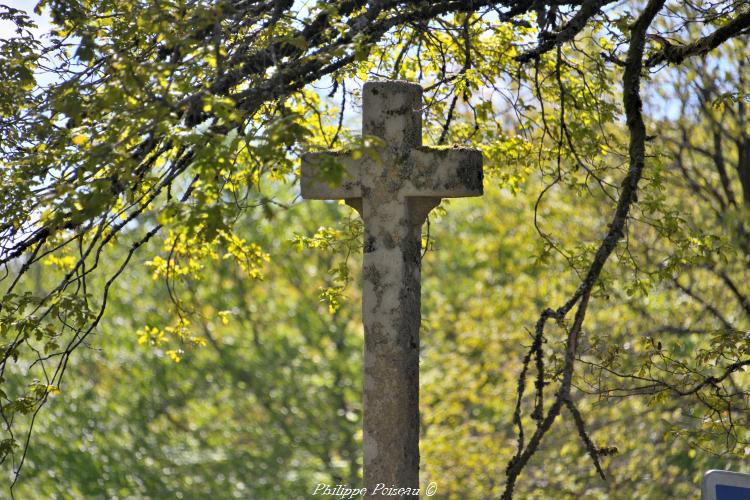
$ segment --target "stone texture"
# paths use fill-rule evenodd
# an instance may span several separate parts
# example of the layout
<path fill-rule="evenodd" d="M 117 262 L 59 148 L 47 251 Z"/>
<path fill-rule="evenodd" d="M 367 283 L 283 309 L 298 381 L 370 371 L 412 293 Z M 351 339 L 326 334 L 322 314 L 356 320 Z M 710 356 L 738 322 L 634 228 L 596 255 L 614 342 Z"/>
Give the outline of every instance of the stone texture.
<path fill-rule="evenodd" d="M 372 492 L 378 483 L 403 488 L 419 488 L 419 408 L 418 404 L 419 362 L 421 226 L 430 210 L 444 197 L 478 196 L 482 194 L 482 157 L 480 151 L 462 148 L 430 148 L 421 145 L 422 88 L 418 85 L 406 82 L 366 82 L 363 91 L 362 134 L 381 137 L 385 144 L 377 150 L 377 159 L 365 156 L 355 160 L 345 152 L 310 153 L 303 155 L 301 176 L 302 196 L 307 199 L 344 199 L 361 214 L 365 227 L 362 312 L 365 336 L 364 369 L 364 486 Z M 329 161 L 339 162 L 344 171 L 342 182 L 334 186 L 322 180 L 321 171 Z"/>

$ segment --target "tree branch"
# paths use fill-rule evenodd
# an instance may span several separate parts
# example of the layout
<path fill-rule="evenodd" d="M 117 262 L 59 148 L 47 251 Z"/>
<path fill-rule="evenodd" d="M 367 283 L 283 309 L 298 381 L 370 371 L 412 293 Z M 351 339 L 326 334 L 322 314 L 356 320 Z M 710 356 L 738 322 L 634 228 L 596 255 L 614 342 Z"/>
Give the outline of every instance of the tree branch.
<path fill-rule="evenodd" d="M 674 64 L 679 64 L 689 57 L 703 55 L 716 48 L 728 39 L 743 34 L 750 26 L 750 8 L 747 11 L 737 16 L 727 23 L 710 34 L 685 45 L 681 45 L 677 46 L 667 43 L 657 52 L 652 55 L 646 62 L 647 67 L 655 66 L 663 63 Z"/>
<path fill-rule="evenodd" d="M 564 405 L 569 407 L 571 387 L 579 338 L 593 288 L 607 260 L 624 234 L 629 211 L 636 198 L 637 188 L 645 166 L 645 151 L 646 131 L 642 113 L 642 101 L 640 95 L 640 86 L 647 29 L 663 6 L 666 0 L 650 0 L 632 27 L 629 47 L 623 77 L 623 101 L 630 138 L 629 155 L 629 170 L 622 184 L 619 200 L 608 232 L 598 250 L 585 278 L 571 298 L 560 308 L 555 311 L 547 310 L 542 314 L 536 328 L 543 330 L 546 319 L 554 317 L 564 328 L 564 318 L 573 307 L 578 304 L 573 324 L 568 331 L 562 382 L 546 415 L 537 425 L 536 429 L 524 450 L 521 440 L 516 454 L 509 462 L 506 470 L 507 482 L 502 498 L 506 500 L 512 499 L 516 481 L 530 459 L 536 452 L 545 434 L 549 431 Z M 587 448 L 592 455 L 596 466 L 599 462 L 596 450 L 584 439 Z M 577 424 L 581 435 L 586 435 L 581 424 Z M 518 401 L 523 398 L 519 393 Z"/>
<path fill-rule="evenodd" d="M 537 58 L 554 48 L 572 40 L 578 35 L 589 22 L 591 18 L 599 12 L 602 7 L 614 1 L 615 0 L 585 0 L 574 16 L 556 33 L 543 32 L 540 36 L 540 42 L 536 47 L 517 56 L 516 60 L 521 63 L 525 63 Z"/>

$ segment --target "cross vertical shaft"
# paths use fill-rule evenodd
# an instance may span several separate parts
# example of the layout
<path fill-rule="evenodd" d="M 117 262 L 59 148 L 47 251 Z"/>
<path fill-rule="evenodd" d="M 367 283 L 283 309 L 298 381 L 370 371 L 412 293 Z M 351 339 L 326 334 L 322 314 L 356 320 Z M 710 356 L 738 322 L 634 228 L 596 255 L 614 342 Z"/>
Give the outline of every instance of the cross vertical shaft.
<path fill-rule="evenodd" d="M 363 262 L 363 290 L 362 301 L 365 342 L 364 365 L 364 429 L 363 436 L 364 458 L 364 485 L 370 493 L 381 483 L 390 486 L 417 488 L 419 483 L 419 358 L 421 225 L 429 209 L 416 213 L 413 206 L 425 201 L 416 198 L 408 199 L 400 195 L 399 162 L 390 161 L 375 168 L 361 169 L 360 180 L 363 193 L 361 214 L 366 222 Z M 363 134 L 380 137 L 384 143 L 379 155 L 397 159 L 409 154 L 411 148 L 421 145 L 421 88 L 414 85 L 368 85 L 363 94 Z"/>
<path fill-rule="evenodd" d="M 365 84 L 363 91 L 363 135 L 379 137 L 383 141 L 375 153 L 356 159 L 345 151 L 303 154 L 301 175 L 302 195 L 308 199 L 343 199 L 359 211 L 365 225 L 362 308 L 365 338 L 364 367 L 364 485 L 370 497 L 382 483 L 385 487 L 410 488 L 415 493 L 419 486 L 419 359 L 421 227 L 428 213 L 444 197 L 479 196 L 482 192 L 482 157 L 479 151 L 462 148 L 437 149 L 421 146 L 421 120 L 422 90 L 419 85 L 403 82 L 376 82 Z M 334 186 L 321 179 L 321 173 L 332 160 L 343 167 L 343 179 Z"/>

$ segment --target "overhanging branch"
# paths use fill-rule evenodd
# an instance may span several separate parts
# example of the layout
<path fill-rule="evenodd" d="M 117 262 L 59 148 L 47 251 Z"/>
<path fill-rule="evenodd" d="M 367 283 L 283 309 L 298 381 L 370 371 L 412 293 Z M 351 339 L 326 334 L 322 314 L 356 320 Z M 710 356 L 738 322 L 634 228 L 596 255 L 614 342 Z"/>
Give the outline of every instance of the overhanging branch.
<path fill-rule="evenodd" d="M 747 11 L 737 16 L 727 23 L 710 34 L 685 45 L 674 45 L 667 43 L 657 52 L 652 55 L 646 62 L 647 67 L 655 66 L 663 63 L 674 64 L 679 64 L 689 57 L 704 55 L 710 51 L 716 48 L 729 39 L 747 33 L 750 26 L 750 8 Z"/>

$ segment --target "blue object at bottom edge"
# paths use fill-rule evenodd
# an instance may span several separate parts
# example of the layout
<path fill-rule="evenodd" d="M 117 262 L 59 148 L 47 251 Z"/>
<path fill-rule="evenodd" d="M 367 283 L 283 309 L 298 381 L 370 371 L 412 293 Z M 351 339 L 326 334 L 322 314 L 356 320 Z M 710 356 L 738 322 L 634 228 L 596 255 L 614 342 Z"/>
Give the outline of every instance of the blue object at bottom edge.
<path fill-rule="evenodd" d="M 750 488 L 732 486 L 724 485 L 716 485 L 716 500 L 750 500 Z"/>

